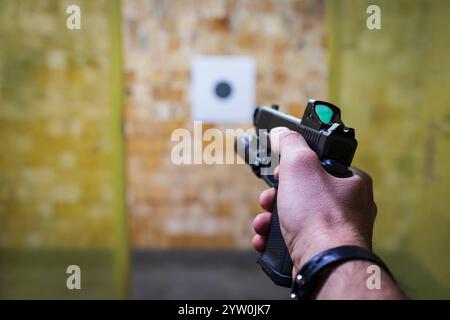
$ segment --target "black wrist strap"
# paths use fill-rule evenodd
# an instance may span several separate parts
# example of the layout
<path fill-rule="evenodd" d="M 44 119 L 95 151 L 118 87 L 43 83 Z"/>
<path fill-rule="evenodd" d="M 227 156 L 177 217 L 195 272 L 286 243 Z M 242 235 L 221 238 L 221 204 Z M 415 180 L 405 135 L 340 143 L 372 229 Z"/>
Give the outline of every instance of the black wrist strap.
<path fill-rule="evenodd" d="M 291 299 L 308 300 L 312 299 L 312 295 L 315 291 L 319 283 L 321 272 L 325 269 L 342 262 L 353 260 L 363 260 L 372 262 L 382 268 L 393 278 L 391 273 L 387 267 L 380 258 L 368 250 L 357 246 L 342 246 L 330 249 L 329 249 L 318 254 L 313 257 L 301 268 L 293 282 L 291 294 Z"/>

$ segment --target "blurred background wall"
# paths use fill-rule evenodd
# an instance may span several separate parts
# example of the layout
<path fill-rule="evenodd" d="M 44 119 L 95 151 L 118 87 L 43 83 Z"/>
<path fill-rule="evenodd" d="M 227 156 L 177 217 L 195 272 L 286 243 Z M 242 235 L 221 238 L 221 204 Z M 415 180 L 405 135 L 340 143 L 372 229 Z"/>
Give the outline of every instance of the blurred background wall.
<path fill-rule="evenodd" d="M 354 163 L 372 174 L 378 211 L 374 240 L 375 247 L 391 266 L 405 290 L 414 298 L 450 298 L 450 257 L 449 253 L 450 233 L 450 203 L 448 195 L 450 188 L 450 105 L 450 64 L 448 58 L 450 51 L 449 19 L 450 3 L 446 1 L 367 1 L 348 0 L 326 2 L 330 59 L 330 99 L 343 107 L 344 120 L 356 128 L 359 144 Z M 364 11 L 370 4 L 379 4 L 382 14 L 382 30 L 368 30 L 364 24 L 368 15 Z"/>
<path fill-rule="evenodd" d="M 117 0 L 75 1 L 53 0 L 26 1 L 0 0 L 0 146 L 0 285 L 0 297 L 41 298 L 55 297 L 74 298 L 286 298 L 287 290 L 273 286 L 255 263 L 256 255 L 250 251 L 252 218 L 260 211 L 257 204 L 258 193 L 265 188 L 244 165 L 173 165 L 170 159 L 172 130 L 180 127 L 193 131 L 190 98 L 190 63 L 197 55 L 245 55 L 253 57 L 257 63 L 256 96 L 257 104 L 280 104 L 282 111 L 300 116 L 308 98 L 327 99 L 342 107 L 344 121 L 356 128 L 359 144 L 354 164 L 373 174 L 379 212 L 374 243 L 377 251 L 386 259 L 408 293 L 417 298 L 450 298 L 449 217 L 449 99 L 450 65 L 446 59 L 450 49 L 448 13 L 450 5 L 438 0 L 391 1 L 237 0 Z M 65 286 L 67 265 L 81 265 L 83 290 L 70 292 Z M 78 4 L 82 9 L 82 30 L 70 31 L 65 28 L 67 5 Z M 382 11 L 382 30 L 366 29 L 367 6 L 378 3 Z M 231 127 L 204 123 L 203 129 Z M 128 274 L 128 252 L 131 256 L 131 270 Z"/>
<path fill-rule="evenodd" d="M 124 21 L 125 71 L 127 99 L 125 125 L 127 146 L 128 190 L 128 205 L 131 221 L 131 246 L 143 248 L 193 247 L 198 248 L 249 248 L 252 232 L 249 226 L 258 208 L 256 199 L 264 185 L 251 177 L 251 170 L 244 166 L 228 165 L 174 165 L 170 158 L 172 143 L 170 139 L 173 130 L 177 128 L 189 128 L 193 136 L 190 101 L 190 63 L 197 55 L 247 55 L 255 58 L 257 66 L 257 84 L 256 101 L 261 104 L 279 103 L 284 111 L 300 115 L 304 102 L 309 97 L 325 98 L 327 75 L 325 62 L 323 1 L 157 1 L 124 1 Z M 204 130 L 215 127 L 224 131 L 225 127 L 204 123 Z"/>
<path fill-rule="evenodd" d="M 66 28 L 66 7 L 74 1 L 9 1 L 1 0 L 0 5 L 0 145 L 2 149 L 0 153 L 0 298 L 113 298 L 124 297 L 127 261 L 124 216 L 124 177 L 121 128 L 122 94 L 120 80 L 122 70 L 120 36 L 119 1 L 102 0 L 90 1 L 76 1 L 83 9 L 83 28 L 74 32 Z M 77 264 L 81 268 L 82 291 L 69 291 L 66 286 L 66 267 Z"/>
<path fill-rule="evenodd" d="M 193 123 L 191 117 L 190 74 L 191 62 L 197 55 L 246 55 L 256 59 L 257 70 L 256 101 L 261 104 L 279 103 L 282 110 L 300 116 L 308 97 L 325 98 L 327 82 L 327 70 L 325 62 L 324 6 L 322 1 L 224 1 L 219 0 L 155 1 L 123 1 L 123 9 L 126 98 L 125 109 L 125 120 L 127 171 L 127 205 L 131 227 L 130 231 L 131 247 L 141 249 L 133 255 L 134 272 L 132 276 L 136 297 L 237 297 L 248 298 L 285 297 L 284 291 L 277 290 L 255 264 L 256 258 L 250 251 L 252 235 L 251 222 L 256 213 L 260 212 L 257 201 L 260 192 L 265 188 L 264 184 L 253 177 L 250 169 L 242 165 L 174 165 L 170 159 L 172 144 L 170 137 L 175 128 L 188 128 L 193 135 Z M 216 128 L 225 132 L 225 126 L 203 123 L 203 129 Z M 157 252 L 162 249 L 185 249 L 182 255 L 179 251 Z M 216 253 L 217 249 L 233 251 Z M 211 250 L 198 252 L 198 248 Z"/>

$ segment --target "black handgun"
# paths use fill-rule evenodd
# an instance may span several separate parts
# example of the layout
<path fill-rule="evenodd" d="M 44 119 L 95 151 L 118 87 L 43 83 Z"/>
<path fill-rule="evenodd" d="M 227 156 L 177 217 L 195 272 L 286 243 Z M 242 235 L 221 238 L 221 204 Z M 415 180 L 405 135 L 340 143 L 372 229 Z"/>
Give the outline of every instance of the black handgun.
<path fill-rule="evenodd" d="M 344 178 L 352 176 L 352 171 L 349 169 L 357 146 L 354 129 L 345 126 L 341 119 L 340 109 L 334 105 L 325 101 L 309 100 L 302 119 L 297 118 L 279 111 L 276 105 L 259 107 L 255 109 L 253 120 L 257 135 L 247 134 L 237 137 L 235 145 L 235 150 L 251 167 L 254 173 L 265 181 L 269 186 L 277 188 L 279 183 L 273 175 L 273 165 L 280 157 L 270 152 L 269 134 L 270 130 L 276 127 L 285 127 L 301 134 L 310 147 L 317 155 L 326 171 L 336 177 Z M 292 283 L 292 270 L 293 264 L 281 233 L 277 211 L 276 201 L 274 202 L 270 228 L 265 249 L 257 261 L 264 271 L 277 285 L 291 287 Z"/>

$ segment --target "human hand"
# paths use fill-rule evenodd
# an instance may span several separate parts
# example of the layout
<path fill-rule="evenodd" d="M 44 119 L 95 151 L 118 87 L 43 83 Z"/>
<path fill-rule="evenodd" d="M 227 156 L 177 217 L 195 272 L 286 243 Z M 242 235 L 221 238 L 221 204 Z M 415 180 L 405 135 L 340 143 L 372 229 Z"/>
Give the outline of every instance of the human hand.
<path fill-rule="evenodd" d="M 295 275 L 304 263 L 317 253 L 330 248 L 343 245 L 355 245 L 371 249 L 373 226 L 377 210 L 373 199 L 372 180 L 368 174 L 353 168 L 354 176 L 347 178 L 337 178 L 327 173 L 323 168 L 317 156 L 309 147 L 301 135 L 285 128 L 276 128 L 271 131 L 270 137 L 272 150 L 280 155 L 280 164 L 277 173 L 279 180 L 279 184 L 277 200 L 280 225 L 285 242 L 294 264 L 293 274 Z M 256 234 L 253 240 L 253 245 L 256 251 L 263 251 L 266 243 L 267 234 L 270 224 L 272 206 L 277 192 L 272 188 L 261 193 L 260 203 L 264 210 L 268 211 L 260 214 L 254 219 L 253 226 Z"/>

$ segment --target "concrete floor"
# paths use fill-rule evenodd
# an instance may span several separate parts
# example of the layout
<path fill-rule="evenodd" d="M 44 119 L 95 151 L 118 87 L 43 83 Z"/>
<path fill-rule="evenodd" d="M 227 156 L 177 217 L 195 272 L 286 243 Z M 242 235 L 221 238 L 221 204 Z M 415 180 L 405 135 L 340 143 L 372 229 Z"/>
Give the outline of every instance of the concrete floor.
<path fill-rule="evenodd" d="M 271 280 L 265 275 L 256 261 L 257 257 L 255 253 L 246 251 L 145 251 L 134 250 L 131 255 L 132 271 L 132 299 L 288 299 L 290 292 L 289 288 L 280 287 L 273 284 Z"/>

